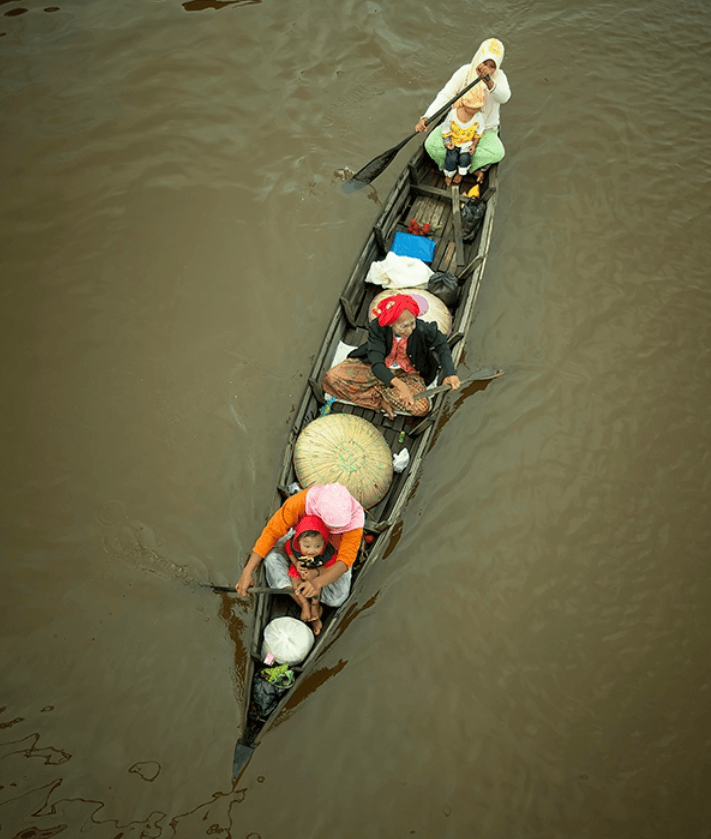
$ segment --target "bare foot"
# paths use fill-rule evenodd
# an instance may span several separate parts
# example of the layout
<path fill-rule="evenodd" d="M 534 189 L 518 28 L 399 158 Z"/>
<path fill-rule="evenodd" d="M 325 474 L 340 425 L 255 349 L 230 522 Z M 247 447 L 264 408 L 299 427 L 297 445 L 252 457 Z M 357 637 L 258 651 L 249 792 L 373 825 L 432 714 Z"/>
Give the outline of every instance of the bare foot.
<path fill-rule="evenodd" d="M 322 627 L 321 614 L 322 616 L 322 606 L 319 604 L 312 604 L 311 626 L 315 636 L 317 636 L 320 634 Z"/>
<path fill-rule="evenodd" d="M 303 605 L 300 617 L 301 620 L 308 623 L 312 620 L 312 616 L 310 604 L 311 603 L 307 603 Z"/>
<path fill-rule="evenodd" d="M 475 170 L 474 174 L 476 178 L 476 183 L 481 184 L 482 183 L 484 178 L 484 174 L 482 170 Z"/>
<path fill-rule="evenodd" d="M 459 173 L 458 173 L 454 176 L 453 180 L 453 184 L 457 184 L 461 183 L 462 179 L 463 176 Z"/>
<path fill-rule="evenodd" d="M 448 188 L 452 183 L 452 177 L 445 177 L 445 184 Z"/>

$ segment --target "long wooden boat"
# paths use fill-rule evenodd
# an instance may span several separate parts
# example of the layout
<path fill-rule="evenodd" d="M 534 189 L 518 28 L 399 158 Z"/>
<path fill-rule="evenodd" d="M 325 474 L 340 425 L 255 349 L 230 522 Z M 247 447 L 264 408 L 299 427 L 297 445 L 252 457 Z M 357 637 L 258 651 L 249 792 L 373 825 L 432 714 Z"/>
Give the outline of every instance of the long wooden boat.
<path fill-rule="evenodd" d="M 472 242 L 462 241 L 460 212 L 467 192 L 476 182 L 469 176 L 457 187 L 446 188 L 444 179 L 421 145 L 404 168 L 386 199 L 345 284 L 338 303 L 312 367 L 304 393 L 292 422 L 275 491 L 274 511 L 289 494 L 288 487 L 297 481 L 293 463 L 294 447 L 301 430 L 319 414 L 325 401 L 320 382 L 331 365 L 339 342 L 359 346 L 367 335 L 369 305 L 382 288 L 365 281 L 372 262 L 385 259 L 397 231 L 405 231 L 414 217 L 422 224 L 430 221 L 436 246 L 430 268 L 455 274 L 461 281 L 459 301 L 452 313 L 452 328 L 448 339 L 455 365 L 459 363 L 472 323 L 474 308 L 487 260 L 497 199 L 497 165 L 490 167 L 480 188 L 486 207 L 480 228 Z M 276 720 L 298 702 L 299 686 L 314 669 L 321 654 L 345 626 L 344 618 L 350 611 L 351 599 L 366 571 L 386 553 L 403 508 L 413 490 L 419 469 L 444 408 L 445 393 L 433 395 L 431 411 L 423 418 L 398 415 L 392 421 L 383 414 L 336 401 L 329 410 L 354 414 L 372 423 L 380 431 L 394 454 L 407 447 L 410 455 L 409 467 L 395 476 L 386 495 L 366 512 L 365 537 L 353 569 L 351 592 L 345 603 L 335 610 L 324 606 L 323 628 L 306 660 L 292 669 L 297 679 L 266 718 L 260 717 L 252 698 L 255 675 L 266 666 L 261 656 L 263 629 L 275 617 L 287 615 L 298 617 L 301 610 L 288 594 L 258 593 L 252 615 L 240 731 L 234 754 L 233 779 L 237 779 L 256 747 Z M 257 585 L 263 585 L 261 565 Z"/>

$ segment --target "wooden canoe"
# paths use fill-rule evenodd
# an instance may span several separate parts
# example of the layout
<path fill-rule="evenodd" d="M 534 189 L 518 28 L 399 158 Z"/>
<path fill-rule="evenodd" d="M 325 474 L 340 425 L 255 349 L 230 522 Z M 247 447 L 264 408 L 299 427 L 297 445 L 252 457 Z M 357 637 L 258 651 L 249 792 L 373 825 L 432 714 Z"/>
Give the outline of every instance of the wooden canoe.
<path fill-rule="evenodd" d="M 459 362 L 472 324 L 474 308 L 487 260 L 497 199 L 497 165 L 488 169 L 481 189 L 486 208 L 481 226 L 472 242 L 462 242 L 460 210 L 475 180 L 469 176 L 456 188 L 448 187 L 421 145 L 403 170 L 388 195 L 347 280 L 308 377 L 308 384 L 293 419 L 276 485 L 274 510 L 288 497 L 288 487 L 297 481 L 293 463 L 294 447 L 301 430 L 318 415 L 325 402 L 320 382 L 330 366 L 339 342 L 359 346 L 366 338 L 370 303 L 383 288 L 365 281 L 372 262 L 384 260 L 396 232 L 406 230 L 412 218 L 436 228 L 431 236 L 436 242 L 431 270 L 451 272 L 462 280 L 458 304 L 452 312 L 452 325 L 448 340 L 456 367 Z M 410 455 L 409 467 L 395 476 L 384 498 L 366 511 L 365 537 L 354 567 L 351 594 L 339 609 L 324 608 L 323 628 L 306 660 L 294 669 L 296 680 L 267 719 L 260 718 L 251 699 L 254 676 L 264 665 L 261 655 L 263 629 L 273 618 L 284 615 L 299 616 L 299 608 L 290 597 L 280 594 L 256 593 L 251 624 L 240 732 L 234 755 L 233 776 L 236 780 L 262 738 L 289 704 L 299 686 L 314 669 L 322 651 L 333 641 L 350 609 L 352 599 L 366 570 L 385 555 L 403 508 L 411 494 L 448 395 L 441 390 L 432 397 L 432 408 L 424 419 L 397 415 L 392 421 L 383 414 L 339 402 L 332 404 L 332 413 L 352 413 L 377 426 L 394 454 L 407 447 Z"/>

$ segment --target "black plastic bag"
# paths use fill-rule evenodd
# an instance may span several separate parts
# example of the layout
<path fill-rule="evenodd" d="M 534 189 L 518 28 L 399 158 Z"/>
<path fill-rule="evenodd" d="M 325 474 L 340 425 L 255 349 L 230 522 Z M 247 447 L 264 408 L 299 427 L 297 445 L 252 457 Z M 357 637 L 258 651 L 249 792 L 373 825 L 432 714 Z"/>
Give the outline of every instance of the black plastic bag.
<path fill-rule="evenodd" d="M 272 713 L 287 690 L 293 685 L 295 677 L 293 671 L 285 665 L 278 665 L 254 673 L 252 699 L 254 703 L 254 712 L 259 719 L 265 719 Z"/>
<path fill-rule="evenodd" d="M 482 223 L 486 208 L 485 202 L 480 199 L 470 199 L 462 205 L 460 210 L 462 229 L 462 235 L 463 241 L 468 243 L 472 242 Z"/>
<path fill-rule="evenodd" d="M 436 272 L 430 277 L 427 288 L 427 291 L 433 294 L 443 301 L 448 308 L 453 309 L 457 306 L 460 291 L 459 287 L 460 279 L 450 272 Z"/>

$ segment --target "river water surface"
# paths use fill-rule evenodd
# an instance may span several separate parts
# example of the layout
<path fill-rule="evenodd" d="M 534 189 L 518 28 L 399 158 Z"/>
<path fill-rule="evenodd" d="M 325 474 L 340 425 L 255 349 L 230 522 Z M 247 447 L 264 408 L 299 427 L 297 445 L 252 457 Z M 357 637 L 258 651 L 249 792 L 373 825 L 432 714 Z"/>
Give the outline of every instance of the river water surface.
<path fill-rule="evenodd" d="M 0 0 L 0 212 L 2 387 L 2 694 L 0 698 L 0 828 L 9 839 L 215 836 L 270 839 L 432 837 L 611 839 L 711 836 L 709 501 L 710 380 L 711 13 L 705 0 L 633 3 L 503 0 L 497 4 L 279 0 L 91 0 Z M 290 418 L 348 272 L 408 151 L 368 189 L 346 194 L 334 171 L 359 167 L 405 137 L 444 81 L 491 34 L 503 39 L 513 96 L 502 112 L 505 158 L 492 246 L 462 372 L 497 365 L 507 374 L 476 394 L 454 396 L 403 517 L 399 541 L 358 593 L 361 610 L 325 658 L 318 685 L 269 733 L 234 788 L 229 778 L 242 692 L 247 606 L 195 583 L 232 584 L 268 514 Z"/>

